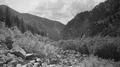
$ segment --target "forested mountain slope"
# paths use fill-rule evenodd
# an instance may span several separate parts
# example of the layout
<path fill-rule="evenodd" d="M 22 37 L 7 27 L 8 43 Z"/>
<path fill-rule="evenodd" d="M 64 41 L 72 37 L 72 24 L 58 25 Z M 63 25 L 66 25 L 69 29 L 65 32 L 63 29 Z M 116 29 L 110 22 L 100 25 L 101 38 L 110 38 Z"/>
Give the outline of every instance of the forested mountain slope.
<path fill-rule="evenodd" d="M 11 27 L 16 26 L 23 32 L 27 31 L 31 31 L 31 32 L 36 34 L 36 33 L 41 35 L 43 36 L 47 36 L 55 40 L 56 40 L 60 39 L 61 35 L 60 36 L 60 32 L 64 27 L 65 26 L 61 23 L 57 21 L 50 20 L 45 18 L 40 17 L 25 13 L 20 13 L 7 6 L 3 5 L 1 5 L 0 8 L 0 16 L 1 20 L 6 22 L 6 26 Z"/>
<path fill-rule="evenodd" d="M 62 32 L 63 38 L 65 39 L 69 39 L 80 38 L 84 35 L 85 36 L 94 36 L 98 35 L 105 36 L 120 36 L 120 0 L 106 0 L 106 1 L 101 3 L 94 8 L 94 9 L 90 11 L 86 11 L 78 14 L 69 22 L 68 23 L 67 25 Z"/>

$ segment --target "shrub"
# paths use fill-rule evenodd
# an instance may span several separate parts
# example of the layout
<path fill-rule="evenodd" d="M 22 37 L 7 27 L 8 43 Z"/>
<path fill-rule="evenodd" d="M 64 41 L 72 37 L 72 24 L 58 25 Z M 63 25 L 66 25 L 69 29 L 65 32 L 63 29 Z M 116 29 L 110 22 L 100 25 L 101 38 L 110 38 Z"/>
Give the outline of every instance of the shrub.
<path fill-rule="evenodd" d="M 36 53 L 40 55 L 46 56 L 50 55 L 48 56 L 54 55 L 56 47 L 52 46 L 54 45 L 48 44 L 49 43 L 45 41 L 46 39 L 46 37 L 44 41 L 44 36 L 43 38 L 38 35 L 37 36 L 32 34 L 33 33 L 27 32 L 26 31 L 23 35 L 22 34 L 20 38 L 16 38 L 15 42 L 13 43 L 17 45 L 18 45 L 24 49 L 27 53 Z M 40 41 L 40 39 L 41 39 L 41 40 Z"/>
<path fill-rule="evenodd" d="M 59 47 L 63 49 L 64 50 L 74 50 L 81 53 L 82 54 L 89 54 L 89 51 L 87 45 L 86 46 L 85 42 L 82 42 L 78 40 L 68 40 L 66 41 L 62 40 L 57 43 Z"/>
<path fill-rule="evenodd" d="M 96 45 L 95 43 L 94 51 L 94 55 L 96 55 L 102 58 L 107 59 L 114 59 L 115 61 L 119 61 L 120 60 L 119 56 L 120 58 L 120 53 L 119 49 L 120 45 L 120 42 L 115 39 L 119 39 L 117 38 L 113 38 L 112 41 L 102 41 L 102 43 L 99 42 L 101 41 L 97 41 Z"/>
<path fill-rule="evenodd" d="M 55 44 L 58 44 L 59 47 L 65 50 L 74 50 L 81 53 L 82 54 L 87 54 L 88 55 L 93 54 L 99 57 L 106 59 L 114 59 L 115 61 L 119 61 L 120 60 L 119 56 L 120 58 L 120 37 L 115 37 L 117 38 L 113 37 L 115 38 L 111 37 L 103 37 L 97 36 L 92 38 L 90 37 L 81 39 L 71 40 L 62 40 Z"/>
<path fill-rule="evenodd" d="M 113 61 L 104 60 L 94 56 L 90 56 L 86 58 L 79 64 L 79 67 L 114 67 L 118 67 L 114 65 L 116 64 L 113 64 Z"/>

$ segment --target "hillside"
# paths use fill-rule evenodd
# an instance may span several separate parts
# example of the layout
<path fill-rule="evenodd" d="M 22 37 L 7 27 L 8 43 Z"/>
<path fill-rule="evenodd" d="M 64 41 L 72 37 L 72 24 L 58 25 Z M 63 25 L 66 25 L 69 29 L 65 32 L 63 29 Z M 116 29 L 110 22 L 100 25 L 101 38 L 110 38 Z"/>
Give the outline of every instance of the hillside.
<path fill-rule="evenodd" d="M 94 36 L 98 35 L 103 36 L 111 36 L 113 37 L 120 36 L 120 1 L 118 0 L 108 0 L 104 2 L 103 2 L 96 6 L 93 10 L 89 11 L 87 11 L 77 14 L 70 22 L 69 21 L 67 25 L 62 32 L 63 37 L 64 39 L 68 39 L 81 38 L 83 35 L 87 37 L 88 36 Z"/>
<path fill-rule="evenodd" d="M 60 36 L 60 32 L 64 27 L 65 26 L 61 23 L 57 21 L 50 20 L 45 18 L 40 17 L 25 13 L 20 13 L 7 6 L 3 5 L 1 5 L 0 8 L 0 18 L 3 20 L 1 21 L 6 21 L 6 26 L 10 27 L 15 26 L 17 26 L 22 32 L 29 31 L 27 30 L 31 31 L 31 32 L 36 34 L 36 33 L 41 35 L 43 36 L 47 36 L 55 40 L 56 40 L 60 39 L 61 35 Z M 4 20 L 3 19 L 4 17 Z"/>

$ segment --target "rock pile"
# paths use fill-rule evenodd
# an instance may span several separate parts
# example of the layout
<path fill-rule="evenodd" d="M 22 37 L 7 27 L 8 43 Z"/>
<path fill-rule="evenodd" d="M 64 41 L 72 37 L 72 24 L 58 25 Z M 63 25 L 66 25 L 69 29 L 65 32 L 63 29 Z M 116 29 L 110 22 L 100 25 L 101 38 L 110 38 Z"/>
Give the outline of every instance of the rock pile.
<path fill-rule="evenodd" d="M 17 64 L 16 67 L 41 67 L 42 65 L 42 60 L 39 58 L 34 59 L 36 60 L 32 60 L 28 62 L 28 63 L 23 65 L 21 64 Z"/>

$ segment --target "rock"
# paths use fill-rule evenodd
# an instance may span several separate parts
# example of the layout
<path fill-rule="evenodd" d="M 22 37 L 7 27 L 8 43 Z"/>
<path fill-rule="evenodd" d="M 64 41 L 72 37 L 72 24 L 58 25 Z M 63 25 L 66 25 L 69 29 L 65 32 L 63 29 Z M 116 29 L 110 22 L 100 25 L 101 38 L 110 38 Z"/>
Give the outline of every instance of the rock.
<path fill-rule="evenodd" d="M 19 63 L 21 64 L 24 63 L 24 60 L 20 57 L 17 58 L 18 62 Z"/>
<path fill-rule="evenodd" d="M 33 67 L 39 67 L 40 66 L 39 63 L 34 63 Z"/>
<path fill-rule="evenodd" d="M 26 56 L 30 56 L 34 54 L 32 53 L 28 53 L 30 54 L 26 54 Z"/>
<path fill-rule="evenodd" d="M 9 53 L 9 50 L 0 50 L 0 54 L 2 55 L 3 54 L 7 55 L 5 54 Z"/>
<path fill-rule="evenodd" d="M 5 44 L 1 44 L 3 45 L 0 45 L 0 50 L 7 50 L 7 46 Z"/>
<path fill-rule="evenodd" d="M 108 64 L 104 67 L 114 67 L 114 65 L 112 64 Z"/>
<path fill-rule="evenodd" d="M 56 65 L 52 64 L 54 65 L 49 65 L 49 67 L 56 67 Z"/>
<path fill-rule="evenodd" d="M 6 61 L 2 58 L 0 58 L 0 66 L 4 64 L 3 63 Z"/>
<path fill-rule="evenodd" d="M 36 62 L 38 62 L 40 66 L 42 66 L 42 62 L 43 63 L 41 59 L 39 57 L 38 59 L 37 57 Z"/>
<path fill-rule="evenodd" d="M 31 60 L 33 61 L 30 61 L 30 63 L 35 63 L 35 60 Z"/>
<path fill-rule="evenodd" d="M 7 64 L 12 61 L 12 58 L 8 57 L 4 57 L 5 61 L 4 63 Z"/>
<path fill-rule="evenodd" d="M 31 63 L 29 63 L 28 62 L 27 67 L 33 67 L 33 64 Z"/>
<path fill-rule="evenodd" d="M 9 65 L 6 67 L 16 67 L 13 65 Z"/>
<path fill-rule="evenodd" d="M 42 63 L 42 67 L 48 67 L 47 63 L 43 62 L 45 63 Z"/>
<path fill-rule="evenodd" d="M 15 59 L 14 59 L 7 64 L 15 66 L 18 64 L 18 61 Z"/>
<path fill-rule="evenodd" d="M 17 57 L 21 57 L 21 58 L 25 59 L 26 55 L 26 52 L 24 51 L 25 50 L 20 47 L 21 46 L 16 45 L 13 45 L 12 51 L 14 52 L 10 52 L 13 54 L 17 56 Z"/>
<path fill-rule="evenodd" d="M 26 54 L 26 60 L 32 60 L 38 58 L 44 58 L 45 56 L 40 54 L 32 53 L 28 54 Z"/>
<path fill-rule="evenodd" d="M 20 52 L 14 51 L 16 52 L 13 52 L 11 53 L 18 57 L 22 57 L 20 58 L 25 59 L 25 55 L 24 55 Z"/>
<path fill-rule="evenodd" d="M 7 67 L 7 64 L 4 64 L 3 67 Z"/>
<path fill-rule="evenodd" d="M 23 49 L 18 45 L 13 44 L 13 49 L 11 50 L 22 53 L 25 57 L 26 55 L 26 53 L 24 49 Z"/>
<path fill-rule="evenodd" d="M 43 61 L 39 58 L 36 59 L 37 62 L 41 61 Z"/>
<path fill-rule="evenodd" d="M 27 67 L 27 64 L 23 65 L 21 66 L 23 67 Z"/>
<path fill-rule="evenodd" d="M 15 55 L 10 53 L 9 54 L 8 52 L 7 57 L 11 58 L 15 58 Z"/>
<path fill-rule="evenodd" d="M 31 60 L 35 59 L 35 55 L 32 53 L 30 54 L 26 54 L 26 56 L 25 60 Z"/>
<path fill-rule="evenodd" d="M 17 64 L 16 67 L 22 67 L 22 65 L 21 64 Z"/>

